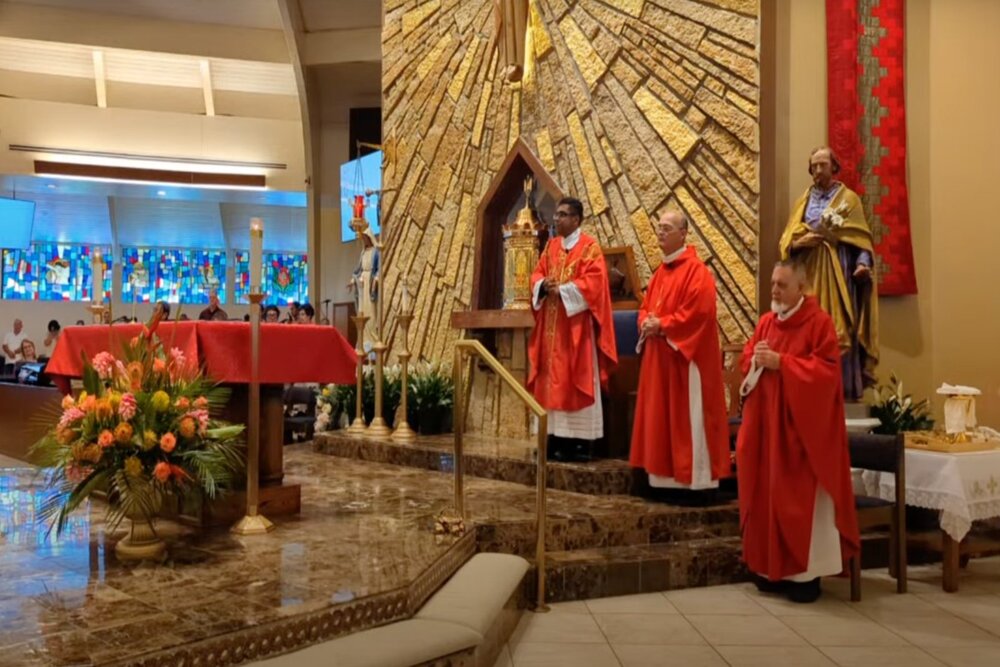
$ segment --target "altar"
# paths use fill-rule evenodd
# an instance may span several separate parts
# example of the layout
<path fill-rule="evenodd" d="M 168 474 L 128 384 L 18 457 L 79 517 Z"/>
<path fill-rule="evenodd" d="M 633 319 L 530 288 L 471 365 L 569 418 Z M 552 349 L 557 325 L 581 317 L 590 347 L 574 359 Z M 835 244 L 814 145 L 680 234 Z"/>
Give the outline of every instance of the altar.
<path fill-rule="evenodd" d="M 329 383 L 350 384 L 354 382 L 357 358 L 353 348 L 334 327 L 314 325 L 261 324 L 260 369 L 261 394 L 260 507 L 264 515 L 297 514 L 302 506 L 299 485 L 284 484 L 283 385 L 296 383 Z M 207 377 L 231 388 L 232 394 L 222 417 L 234 423 L 246 423 L 248 418 L 248 388 L 250 380 L 250 324 L 243 322 L 211 321 L 160 322 L 156 334 L 166 349 L 177 348 L 189 359 L 195 359 Z M 45 370 L 63 393 L 70 393 L 71 379 L 81 377 L 84 361 L 105 350 L 114 354 L 145 329 L 139 324 L 66 327 Z M 202 525 L 230 524 L 243 515 L 245 500 L 243 492 L 229 494 L 218 503 L 197 509 L 189 518 Z"/>

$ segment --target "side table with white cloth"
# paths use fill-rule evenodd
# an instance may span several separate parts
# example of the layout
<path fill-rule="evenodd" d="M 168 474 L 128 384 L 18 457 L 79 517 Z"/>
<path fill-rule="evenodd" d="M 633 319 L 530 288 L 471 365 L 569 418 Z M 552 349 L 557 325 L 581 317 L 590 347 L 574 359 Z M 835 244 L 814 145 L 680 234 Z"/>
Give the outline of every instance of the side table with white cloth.
<path fill-rule="evenodd" d="M 1000 449 L 960 453 L 950 453 L 907 448 L 905 455 L 906 505 L 940 511 L 940 523 L 942 538 L 943 589 L 948 592 L 957 592 L 959 563 L 963 545 L 974 521 L 1000 516 Z M 891 474 L 863 471 L 860 482 L 866 494 L 888 500 L 894 500 L 894 480 Z"/>

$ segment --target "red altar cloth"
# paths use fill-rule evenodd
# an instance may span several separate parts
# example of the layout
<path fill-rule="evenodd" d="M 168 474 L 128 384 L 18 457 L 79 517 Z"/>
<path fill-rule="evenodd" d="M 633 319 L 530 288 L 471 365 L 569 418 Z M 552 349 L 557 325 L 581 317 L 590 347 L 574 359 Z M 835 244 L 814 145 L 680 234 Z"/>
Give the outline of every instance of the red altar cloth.
<path fill-rule="evenodd" d="M 357 358 L 355 350 L 334 327 L 313 325 L 261 324 L 260 380 L 261 384 L 285 384 L 303 382 L 350 384 L 355 383 Z M 188 359 L 197 359 L 209 377 L 218 383 L 245 384 L 250 381 L 250 325 L 244 322 L 184 321 L 160 323 L 156 333 L 166 348 L 176 347 L 182 350 Z M 83 357 L 90 359 L 103 350 L 119 355 L 124 344 L 142 332 L 142 324 L 115 324 L 64 328 L 45 371 L 61 389 L 68 392 L 69 379 L 82 376 Z"/>

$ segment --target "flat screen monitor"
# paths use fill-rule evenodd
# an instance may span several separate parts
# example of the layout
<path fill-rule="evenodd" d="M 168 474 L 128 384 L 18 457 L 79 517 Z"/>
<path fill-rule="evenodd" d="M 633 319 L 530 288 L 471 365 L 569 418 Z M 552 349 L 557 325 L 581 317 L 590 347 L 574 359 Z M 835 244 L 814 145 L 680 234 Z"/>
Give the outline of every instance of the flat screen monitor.
<path fill-rule="evenodd" d="M 375 235 L 381 232 L 377 213 L 382 185 L 382 151 L 376 151 L 341 165 L 340 176 L 341 226 L 342 242 L 348 242 L 356 239 L 356 234 L 350 225 L 353 215 L 354 195 L 365 195 L 366 191 L 373 191 L 377 194 L 365 198 L 366 206 L 363 214 Z"/>
<path fill-rule="evenodd" d="M 0 197 L 0 248 L 21 249 L 27 248 L 30 244 L 35 206 L 35 202 L 31 201 Z"/>

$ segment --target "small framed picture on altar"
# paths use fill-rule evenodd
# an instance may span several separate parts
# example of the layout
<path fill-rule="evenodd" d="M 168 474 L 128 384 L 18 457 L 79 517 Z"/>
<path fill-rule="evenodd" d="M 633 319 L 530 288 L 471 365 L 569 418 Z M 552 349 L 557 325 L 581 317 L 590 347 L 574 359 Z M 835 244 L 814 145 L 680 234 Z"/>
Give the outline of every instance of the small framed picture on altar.
<path fill-rule="evenodd" d="M 614 310 L 634 310 L 640 308 L 642 297 L 642 291 L 639 281 L 634 256 L 633 249 L 628 246 L 602 248 L 608 272 L 612 306 Z"/>

